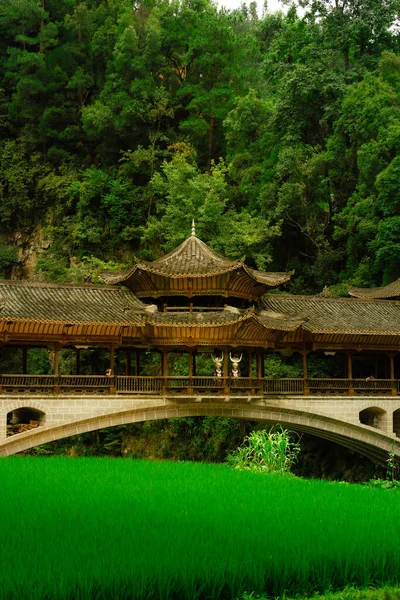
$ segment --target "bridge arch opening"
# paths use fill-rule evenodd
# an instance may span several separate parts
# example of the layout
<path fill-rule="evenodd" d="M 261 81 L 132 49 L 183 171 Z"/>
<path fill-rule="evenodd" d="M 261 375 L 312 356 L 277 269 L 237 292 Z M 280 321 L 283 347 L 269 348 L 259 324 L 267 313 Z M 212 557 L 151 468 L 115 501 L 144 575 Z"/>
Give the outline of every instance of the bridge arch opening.
<path fill-rule="evenodd" d="M 360 411 L 359 416 L 360 423 L 380 430 L 385 430 L 385 425 L 387 414 L 384 410 L 378 407 L 370 407 Z"/>
<path fill-rule="evenodd" d="M 9 436 L 28 431 L 42 425 L 45 421 L 45 413 L 36 408 L 28 407 L 20 407 L 7 413 L 7 436 Z"/>
<path fill-rule="evenodd" d="M 393 412 L 393 433 L 396 434 L 397 437 L 400 437 L 400 409 L 398 409 Z"/>

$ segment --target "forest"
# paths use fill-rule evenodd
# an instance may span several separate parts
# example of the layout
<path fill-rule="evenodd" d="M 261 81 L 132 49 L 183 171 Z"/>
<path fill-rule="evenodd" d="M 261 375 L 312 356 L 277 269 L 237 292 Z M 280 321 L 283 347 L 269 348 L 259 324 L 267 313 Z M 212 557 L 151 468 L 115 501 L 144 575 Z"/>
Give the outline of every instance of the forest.
<path fill-rule="evenodd" d="M 130 265 L 135 257 L 151 260 L 180 244 L 190 234 L 191 218 L 195 218 L 197 235 L 216 250 L 233 259 L 245 256 L 249 265 L 268 270 L 296 270 L 287 291 L 294 293 L 319 293 L 327 285 L 332 295 L 346 295 L 349 285 L 366 286 L 387 284 L 400 276 L 400 204 L 399 177 L 400 115 L 399 0 L 297 0 L 282 12 L 257 14 L 255 2 L 235 10 L 220 9 L 210 0 L 0 0 L 0 277 L 24 277 L 28 249 L 37 238 L 31 275 L 39 281 L 96 281 L 98 269 Z"/>

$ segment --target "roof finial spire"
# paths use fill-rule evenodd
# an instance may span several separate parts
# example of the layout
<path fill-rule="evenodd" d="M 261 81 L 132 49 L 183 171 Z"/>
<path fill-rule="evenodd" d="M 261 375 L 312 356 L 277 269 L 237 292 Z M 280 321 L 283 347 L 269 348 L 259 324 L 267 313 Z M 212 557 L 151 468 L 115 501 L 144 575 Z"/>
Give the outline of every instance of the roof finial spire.
<path fill-rule="evenodd" d="M 194 236 L 196 235 L 195 230 L 195 222 L 193 218 L 192 220 L 192 230 L 191 235 Z"/>

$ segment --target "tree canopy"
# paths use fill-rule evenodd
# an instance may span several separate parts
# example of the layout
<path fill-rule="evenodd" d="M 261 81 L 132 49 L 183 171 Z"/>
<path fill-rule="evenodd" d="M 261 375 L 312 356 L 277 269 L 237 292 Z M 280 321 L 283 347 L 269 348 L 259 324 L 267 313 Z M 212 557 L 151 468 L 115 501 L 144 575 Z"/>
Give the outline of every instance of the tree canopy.
<path fill-rule="evenodd" d="M 212 0 L 33 0 L 0 0 L 0 236 L 1 272 L 7 276 L 17 261 L 16 239 L 27 239 L 40 229 L 49 241 L 38 264 L 50 278 L 62 267 L 62 272 L 84 260 L 130 262 L 134 255 L 150 260 L 171 249 L 189 235 L 192 217 L 196 219 L 198 235 L 218 251 L 236 259 L 244 255 L 252 266 L 277 270 L 297 269 L 291 289 L 296 292 L 319 292 L 326 285 L 339 292 L 345 284 L 382 285 L 400 276 L 400 197 L 398 189 L 400 130 L 399 0 L 336 0 L 298 0 L 301 11 L 293 3 L 285 14 L 264 12 L 259 18 L 254 3 L 237 10 L 219 9 Z"/>

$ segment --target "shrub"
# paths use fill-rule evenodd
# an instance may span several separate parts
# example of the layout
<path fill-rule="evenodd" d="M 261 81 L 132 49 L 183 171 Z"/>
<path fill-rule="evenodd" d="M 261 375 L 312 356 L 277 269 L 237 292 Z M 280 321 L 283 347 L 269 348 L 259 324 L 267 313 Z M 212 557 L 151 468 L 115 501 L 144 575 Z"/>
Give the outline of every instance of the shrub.
<path fill-rule="evenodd" d="M 300 449 L 299 438 L 295 439 L 294 433 L 280 427 L 278 430 L 264 431 L 266 430 L 254 431 L 244 439 L 244 444 L 233 453 L 227 457 L 228 463 L 233 467 L 239 469 L 245 469 L 270 473 L 275 472 L 285 473 L 289 472 L 292 466 L 296 462 Z"/>

